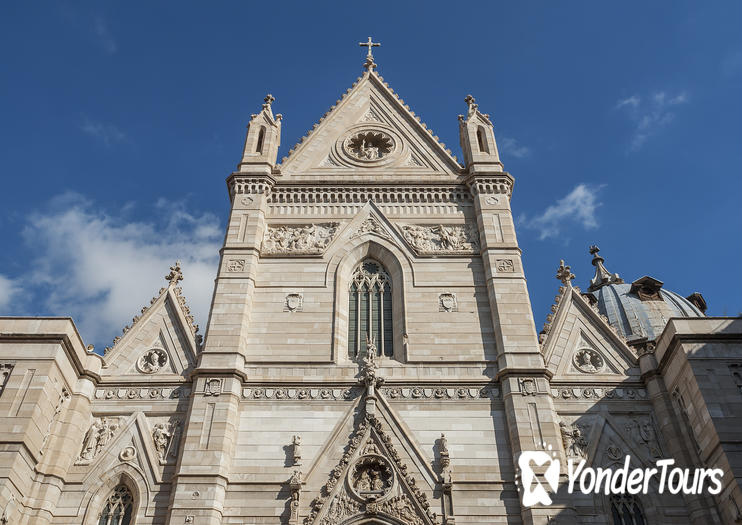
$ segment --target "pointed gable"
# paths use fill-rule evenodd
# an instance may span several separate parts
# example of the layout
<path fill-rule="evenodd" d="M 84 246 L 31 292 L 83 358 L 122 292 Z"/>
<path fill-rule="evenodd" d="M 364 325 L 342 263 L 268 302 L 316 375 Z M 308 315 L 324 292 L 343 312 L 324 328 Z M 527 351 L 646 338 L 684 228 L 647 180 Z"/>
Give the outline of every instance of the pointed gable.
<path fill-rule="evenodd" d="M 290 152 L 280 166 L 281 175 L 296 180 L 320 177 L 338 179 L 349 176 L 360 177 L 366 175 L 375 177 L 412 178 L 421 175 L 440 176 L 441 180 L 455 179 L 461 169 L 459 163 L 438 139 L 403 102 L 375 71 L 367 71 L 337 103 Z"/>
<path fill-rule="evenodd" d="M 106 349 L 102 376 L 137 376 L 151 380 L 182 375 L 195 364 L 200 338 L 181 289 L 176 285 L 183 277 L 177 262 L 168 276 L 169 285 L 161 289 L 159 295 L 153 298 L 149 306 L 142 308 L 140 315 L 134 317 L 132 326 L 125 327 L 123 336 L 114 339 L 114 346 Z"/>
<path fill-rule="evenodd" d="M 603 379 L 613 376 L 618 380 L 630 376 L 638 376 L 638 365 L 634 354 L 625 342 L 580 293 L 579 289 L 572 286 L 570 279 L 563 279 L 564 284 L 561 288 L 542 332 L 542 351 L 547 367 L 554 375 L 555 381 L 564 379 L 594 381 L 597 375 Z"/>

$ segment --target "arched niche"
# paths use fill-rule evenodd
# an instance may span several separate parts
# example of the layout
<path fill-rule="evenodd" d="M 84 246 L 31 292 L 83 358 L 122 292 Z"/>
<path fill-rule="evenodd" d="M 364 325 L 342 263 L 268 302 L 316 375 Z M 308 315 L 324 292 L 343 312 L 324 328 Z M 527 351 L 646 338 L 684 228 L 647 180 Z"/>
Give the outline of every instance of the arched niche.
<path fill-rule="evenodd" d="M 132 465 L 122 463 L 107 472 L 105 477 L 101 477 L 95 485 L 91 486 L 83 501 L 85 508 L 82 525 L 97 525 L 101 513 L 111 493 L 120 485 L 125 485 L 131 493 L 133 498 L 132 509 L 132 524 L 141 523 L 145 518 L 147 503 L 151 500 L 149 488 L 142 473 Z"/>
<path fill-rule="evenodd" d="M 370 239 L 359 238 L 355 244 L 345 244 L 344 251 L 334 254 L 328 266 L 328 274 L 333 276 L 334 286 L 333 331 L 333 360 L 338 363 L 349 363 L 354 361 L 348 356 L 348 321 L 349 293 L 353 271 L 364 259 L 372 259 L 382 264 L 392 281 L 393 359 L 400 362 L 405 362 L 407 358 L 406 351 L 407 328 L 405 291 L 412 281 L 412 270 L 408 260 L 397 246 L 377 238 Z"/>

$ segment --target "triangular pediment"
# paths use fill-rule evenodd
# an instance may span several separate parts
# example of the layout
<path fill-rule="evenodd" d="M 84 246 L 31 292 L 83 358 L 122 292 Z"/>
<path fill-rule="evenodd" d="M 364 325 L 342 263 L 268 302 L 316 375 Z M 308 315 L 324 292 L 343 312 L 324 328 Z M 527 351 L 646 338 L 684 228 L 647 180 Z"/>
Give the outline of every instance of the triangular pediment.
<path fill-rule="evenodd" d="M 635 355 L 622 339 L 598 313 L 589 305 L 576 288 L 568 286 L 561 290 L 556 304 L 552 309 L 546 337 L 542 344 L 544 357 L 548 368 L 554 375 L 553 380 L 586 381 L 604 380 L 619 381 L 632 377 L 638 379 L 639 371 Z"/>
<path fill-rule="evenodd" d="M 105 364 L 100 374 L 104 377 L 118 377 L 125 376 L 129 380 L 137 378 L 149 381 L 165 380 L 183 376 L 187 370 L 194 366 L 197 352 L 196 328 L 193 323 L 180 288 L 171 285 L 160 290 L 160 294 L 152 300 L 150 306 L 143 308 L 141 314 L 135 317 L 131 326 L 127 327 L 121 337 L 115 339 L 114 347 L 107 350 L 104 358 Z"/>
<path fill-rule="evenodd" d="M 455 180 L 461 170 L 457 161 L 426 125 L 394 93 L 376 72 L 365 73 L 354 85 L 291 151 L 280 167 L 282 178 L 301 179 L 331 178 L 337 180 L 349 177 L 369 176 L 374 178 L 413 179 L 425 176 L 440 180 Z"/>
<path fill-rule="evenodd" d="M 141 412 L 137 412 L 127 417 L 121 416 L 110 416 L 94 419 L 93 424 L 87 433 L 82 446 L 82 452 L 84 456 L 90 442 L 98 449 L 92 459 L 81 457 L 76 461 L 75 467 L 85 469 L 84 479 L 102 477 L 103 473 L 108 472 L 120 463 L 128 463 L 144 474 L 145 478 L 152 484 L 162 482 L 163 474 L 163 468 L 158 459 L 158 454 L 152 438 L 152 430 Z M 110 427 L 111 431 L 97 430 L 103 424 Z M 100 443 L 105 438 L 105 445 Z M 95 435 L 97 431 L 97 442 Z"/>
<path fill-rule="evenodd" d="M 426 494 L 418 485 L 419 474 L 415 475 L 414 468 L 409 468 L 404 456 L 397 450 L 393 434 L 382 420 L 374 416 L 365 416 L 356 425 L 348 442 L 346 451 L 339 463 L 330 474 L 329 480 L 322 489 L 321 495 L 310 504 L 311 511 L 304 524 L 333 524 L 365 515 L 372 517 L 387 517 L 412 525 L 433 525 L 436 521 Z"/>

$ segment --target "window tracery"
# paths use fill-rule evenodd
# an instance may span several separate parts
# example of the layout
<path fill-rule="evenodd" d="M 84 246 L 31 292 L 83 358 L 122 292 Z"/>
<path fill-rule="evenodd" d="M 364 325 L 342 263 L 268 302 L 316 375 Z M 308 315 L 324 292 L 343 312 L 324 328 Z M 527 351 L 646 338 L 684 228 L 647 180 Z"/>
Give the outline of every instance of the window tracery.
<path fill-rule="evenodd" d="M 362 350 L 366 348 L 367 342 L 371 342 L 376 346 L 378 355 L 393 356 L 391 278 L 380 263 L 367 259 L 356 268 L 352 275 L 349 293 L 348 353 L 351 358 L 362 356 Z"/>
<path fill-rule="evenodd" d="M 101 514 L 97 525 L 131 525 L 132 521 L 133 503 L 133 497 L 131 492 L 126 485 L 121 484 L 117 486 L 107 500 L 104 508 Z"/>

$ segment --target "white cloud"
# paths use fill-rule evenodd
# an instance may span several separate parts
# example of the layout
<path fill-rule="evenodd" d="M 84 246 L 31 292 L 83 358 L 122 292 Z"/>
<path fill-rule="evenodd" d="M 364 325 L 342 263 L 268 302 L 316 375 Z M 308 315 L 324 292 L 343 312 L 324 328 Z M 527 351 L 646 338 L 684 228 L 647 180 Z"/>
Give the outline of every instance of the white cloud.
<path fill-rule="evenodd" d="M 91 136 L 103 142 L 108 147 L 115 143 L 119 143 L 126 140 L 126 136 L 119 128 L 114 125 L 91 120 L 86 117 L 81 126 L 81 130 Z"/>
<path fill-rule="evenodd" d="M 17 280 L 12 279 L 0 274 L 0 315 L 12 314 L 12 301 L 21 291 L 21 287 Z"/>
<path fill-rule="evenodd" d="M 198 214 L 191 211 L 183 203 L 161 199 L 144 220 L 129 220 L 125 216 L 97 209 L 94 204 L 77 194 L 70 193 L 53 200 L 48 209 L 31 215 L 23 234 L 28 246 L 34 251 L 29 267 L 34 269 L 23 279 L 41 305 L 55 315 L 72 315 L 85 340 L 104 346 L 141 310 L 165 283 L 164 277 L 176 259 L 180 259 L 184 275 L 182 286 L 195 319 L 203 328 L 206 321 L 218 263 L 218 251 L 223 236 L 217 217 L 209 213 Z"/>
<path fill-rule="evenodd" d="M 530 153 L 530 149 L 520 143 L 515 139 L 507 137 L 504 137 L 499 140 L 501 153 L 504 152 L 506 156 L 511 156 L 517 158 L 522 158 L 527 157 Z"/>
<path fill-rule="evenodd" d="M 664 90 L 644 97 L 635 95 L 618 101 L 615 108 L 626 112 L 629 118 L 634 124 L 634 129 L 630 145 L 630 150 L 635 151 L 639 150 L 651 136 L 655 135 L 658 131 L 669 124 L 675 117 L 674 107 L 687 103 L 689 99 L 687 94 L 683 92 L 673 96 L 668 95 Z"/>
<path fill-rule="evenodd" d="M 530 218 L 522 214 L 518 221 L 522 226 L 539 231 L 539 241 L 559 235 L 564 227 L 577 223 L 585 229 L 594 229 L 599 226 L 595 214 L 597 209 L 601 204 L 598 200 L 598 193 L 603 186 L 593 187 L 584 184 L 579 184 L 567 195 L 548 207 L 540 215 Z"/>
<path fill-rule="evenodd" d="M 103 49 L 105 51 L 109 54 L 115 53 L 118 49 L 117 43 L 109 29 L 107 24 L 103 17 L 98 16 L 94 19 L 93 30 L 97 38 L 99 43 Z"/>

